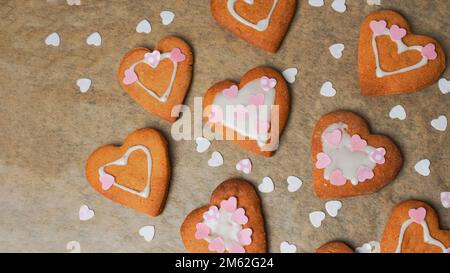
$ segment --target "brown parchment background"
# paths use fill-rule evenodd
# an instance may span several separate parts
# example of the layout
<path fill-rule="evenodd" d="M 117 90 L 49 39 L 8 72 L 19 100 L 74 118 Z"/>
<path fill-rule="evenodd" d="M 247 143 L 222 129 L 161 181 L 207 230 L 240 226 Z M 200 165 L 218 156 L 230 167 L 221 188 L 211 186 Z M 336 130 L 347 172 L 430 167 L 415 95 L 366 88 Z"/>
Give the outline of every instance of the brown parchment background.
<path fill-rule="evenodd" d="M 82 252 L 185 252 L 179 234 L 179 228 L 184 218 L 191 210 L 207 203 L 211 192 L 220 182 L 231 177 L 244 177 L 256 185 L 268 174 L 275 181 L 275 192 L 261 195 L 268 234 L 269 250 L 278 253 L 280 242 L 286 240 L 297 245 L 298 252 L 310 252 L 323 243 L 335 239 L 345 240 L 355 247 L 372 240 L 380 240 L 388 215 L 397 202 L 413 198 L 427 201 L 436 208 L 440 216 L 442 228 L 450 228 L 450 210 L 442 207 L 439 197 L 441 191 L 450 191 L 450 166 L 449 133 L 434 130 L 429 122 L 442 114 L 449 117 L 450 95 L 440 94 L 437 84 L 414 94 L 375 98 L 360 96 L 357 77 L 357 49 L 360 23 L 366 15 L 380 7 L 370 6 L 361 0 L 347 0 L 348 9 L 343 15 L 332 10 L 330 0 L 321 8 L 310 7 L 306 0 L 300 0 L 293 23 L 279 52 L 273 55 L 253 47 L 217 25 L 211 17 L 208 0 L 132 0 L 82 0 L 82 6 L 68 6 L 64 0 L 47 1 L 41 0 L 20 1 L 0 0 L 0 83 L 1 89 L 0 112 L 0 252 L 65 252 L 66 242 L 73 240 L 80 241 Z M 204 154 L 195 153 L 195 141 L 174 141 L 170 136 L 170 124 L 148 113 L 140 107 L 120 88 L 116 75 L 118 64 L 124 53 L 136 46 L 152 47 L 159 39 L 170 34 L 178 35 L 188 41 L 195 50 L 194 80 L 185 102 L 192 107 L 195 97 L 202 96 L 208 87 L 223 79 L 237 80 L 248 70 L 257 65 L 271 65 L 281 71 L 289 67 L 299 67 L 297 81 L 290 86 L 293 100 L 291 115 L 277 155 L 269 159 L 253 155 L 227 142 L 217 142 Z M 368 120 L 373 131 L 391 136 L 399 145 L 404 155 L 404 167 L 396 180 L 377 194 L 341 199 L 343 206 L 337 218 L 327 216 L 321 228 L 316 229 L 309 223 L 308 214 L 316 210 L 324 210 L 325 201 L 315 198 L 312 188 L 312 162 L 310 156 L 310 139 L 315 122 L 324 114 L 337 109 L 351 109 Z M 152 127 L 161 130 L 169 140 L 173 171 L 172 182 L 165 210 L 158 218 L 152 218 L 105 199 L 90 187 L 84 175 L 85 160 L 96 147 L 111 143 L 120 143 L 127 134 L 141 127 Z M 450 2 L 441 0 L 382 0 L 382 8 L 391 8 L 401 12 L 409 19 L 414 32 L 437 37 L 450 57 Z M 250 175 L 239 174 L 235 169 L 236 161 L 248 156 L 253 160 L 254 170 Z M 423 178 L 414 171 L 415 163 L 424 158 L 431 160 L 431 175 Z M 401 103 L 408 113 L 405 122 L 388 118 L 390 108 Z M 218 168 L 207 167 L 207 160 L 214 149 L 220 151 L 225 159 L 225 164 Z M 286 179 L 290 174 L 300 177 L 305 184 L 295 193 L 288 193 Z M 96 213 L 93 219 L 84 223 L 78 219 L 78 211 L 81 204 L 88 204 Z M 138 233 L 139 227 L 153 224 L 157 230 L 153 241 L 147 243 Z M 330 79 L 338 91 L 334 99 L 319 95 L 320 86 Z M 95 30 L 101 33 L 104 42 L 100 48 L 86 45 L 85 38 Z M 336 60 L 329 53 L 328 46 L 341 41 L 346 47 L 343 58 Z M 93 79 L 92 89 L 83 95 L 74 83 L 80 76 Z M 137 34 L 134 27 L 145 17 L 153 24 L 151 34 Z M 168 26 L 161 25 L 159 12 L 167 9 L 177 13 L 174 22 Z M 60 33 L 61 45 L 56 48 L 44 45 L 44 39 L 54 31 Z M 448 68 L 443 76 L 450 80 L 450 72 Z"/>

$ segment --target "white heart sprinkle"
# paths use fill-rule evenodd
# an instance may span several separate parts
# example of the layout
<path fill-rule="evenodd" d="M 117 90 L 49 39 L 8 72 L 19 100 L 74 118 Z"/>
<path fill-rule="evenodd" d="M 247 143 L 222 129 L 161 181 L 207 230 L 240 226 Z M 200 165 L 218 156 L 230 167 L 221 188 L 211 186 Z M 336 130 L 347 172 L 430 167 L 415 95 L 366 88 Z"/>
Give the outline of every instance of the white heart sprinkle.
<path fill-rule="evenodd" d="M 69 250 L 70 253 L 81 253 L 81 246 L 79 242 L 75 241 L 71 241 L 66 244 L 66 249 Z"/>
<path fill-rule="evenodd" d="M 77 80 L 76 84 L 79 88 L 79 90 L 83 93 L 87 92 L 90 89 L 92 81 L 90 79 L 86 78 L 81 78 Z"/>
<path fill-rule="evenodd" d="M 139 33 L 143 33 L 147 34 L 151 32 L 152 28 L 151 29 L 151 25 L 149 21 L 145 19 L 141 20 L 136 27 L 136 32 Z"/>
<path fill-rule="evenodd" d="M 403 106 L 401 105 L 396 105 L 390 110 L 389 115 L 390 118 L 393 119 L 405 120 L 406 118 L 406 112 Z"/>
<path fill-rule="evenodd" d="M 81 205 L 79 209 L 79 218 L 81 221 L 85 221 L 90 220 L 93 216 L 94 218 L 94 211 L 90 209 L 87 205 Z"/>
<path fill-rule="evenodd" d="M 442 94 L 446 94 L 450 92 L 450 80 L 446 80 L 445 78 L 441 78 L 438 83 L 439 88 Z"/>
<path fill-rule="evenodd" d="M 298 74 L 298 69 L 296 68 L 289 68 L 285 70 L 282 73 L 283 76 L 288 83 L 294 83 L 296 79 L 296 75 Z"/>
<path fill-rule="evenodd" d="M 236 170 L 244 172 L 245 174 L 249 174 L 251 172 L 252 168 L 252 163 L 250 159 L 248 158 L 247 158 L 240 160 L 236 165 Z"/>
<path fill-rule="evenodd" d="M 336 95 L 336 91 L 333 87 L 332 83 L 329 80 L 322 85 L 320 92 L 321 95 L 327 97 L 332 97 Z"/>
<path fill-rule="evenodd" d="M 380 243 L 375 241 L 371 241 L 371 242 L 363 244 L 361 247 L 357 247 L 355 251 L 357 253 L 380 253 L 381 251 Z"/>
<path fill-rule="evenodd" d="M 262 179 L 262 183 L 260 183 L 258 187 L 259 191 L 265 193 L 269 193 L 274 191 L 274 185 L 273 180 L 269 177 L 265 177 Z"/>
<path fill-rule="evenodd" d="M 50 45 L 56 47 L 58 47 L 60 44 L 60 38 L 58 33 L 54 32 L 55 33 L 52 33 L 46 37 L 45 42 L 46 45 Z"/>
<path fill-rule="evenodd" d="M 441 202 L 444 208 L 450 208 L 450 192 L 441 192 L 440 196 L 441 200 Z"/>
<path fill-rule="evenodd" d="M 154 226 L 144 226 L 139 229 L 139 235 L 143 237 L 145 240 L 145 241 L 149 242 L 153 240 L 155 234 L 155 230 Z"/>
<path fill-rule="evenodd" d="M 209 140 L 203 137 L 197 137 L 196 140 L 196 145 L 197 143 L 196 149 L 198 153 L 202 153 L 204 152 L 210 147 L 211 143 Z"/>
<path fill-rule="evenodd" d="M 324 4 L 324 0 L 310 0 L 308 1 L 309 5 L 310 5 L 314 7 L 322 7 Z"/>
<path fill-rule="evenodd" d="M 219 153 L 220 152 L 214 151 L 211 156 L 211 157 L 208 161 L 208 165 L 211 167 L 218 167 L 224 164 L 223 156 Z"/>
<path fill-rule="evenodd" d="M 81 0 L 67 0 L 67 4 L 71 6 L 74 5 L 81 5 Z"/>
<path fill-rule="evenodd" d="M 309 214 L 309 218 L 311 223 L 315 228 L 319 228 L 321 226 L 322 222 L 325 218 L 325 213 L 321 211 L 315 211 Z"/>
<path fill-rule="evenodd" d="M 303 183 L 301 179 L 295 176 L 290 176 L 287 178 L 288 186 L 288 190 L 289 192 L 293 192 L 297 191 L 301 187 Z"/>
<path fill-rule="evenodd" d="M 345 45 L 341 43 L 336 43 L 338 44 L 334 44 L 328 48 L 331 54 L 334 58 L 339 59 L 342 57 L 344 49 L 345 49 Z"/>
<path fill-rule="evenodd" d="M 280 252 L 283 253 L 296 253 L 297 249 L 295 245 L 290 243 L 286 241 L 282 241 L 280 245 Z"/>
<path fill-rule="evenodd" d="M 433 119 L 431 122 L 432 127 L 439 131 L 445 131 L 447 127 L 447 120 L 446 116 L 442 115 L 440 115 L 437 119 Z"/>
<path fill-rule="evenodd" d="M 346 1 L 344 0 L 334 0 L 332 3 L 332 8 L 336 11 L 340 13 L 344 13 L 346 10 Z"/>
<path fill-rule="evenodd" d="M 370 5 L 381 5 L 381 0 L 367 0 L 367 4 Z"/>
<path fill-rule="evenodd" d="M 160 14 L 160 16 L 162 20 L 163 25 L 169 25 L 174 20 L 175 14 L 173 12 L 169 11 L 162 11 Z"/>
<path fill-rule="evenodd" d="M 337 200 L 334 200 L 326 202 L 325 207 L 327 212 L 331 217 L 335 217 L 338 215 L 338 211 L 342 208 L 342 202 L 341 202 Z"/>
<path fill-rule="evenodd" d="M 96 32 L 94 32 L 87 37 L 86 42 L 89 45 L 100 46 L 102 42 L 102 39 L 100 33 Z"/>
<path fill-rule="evenodd" d="M 429 176 L 430 172 L 430 161 L 427 159 L 423 159 L 416 163 L 414 168 L 420 175 L 425 176 Z"/>

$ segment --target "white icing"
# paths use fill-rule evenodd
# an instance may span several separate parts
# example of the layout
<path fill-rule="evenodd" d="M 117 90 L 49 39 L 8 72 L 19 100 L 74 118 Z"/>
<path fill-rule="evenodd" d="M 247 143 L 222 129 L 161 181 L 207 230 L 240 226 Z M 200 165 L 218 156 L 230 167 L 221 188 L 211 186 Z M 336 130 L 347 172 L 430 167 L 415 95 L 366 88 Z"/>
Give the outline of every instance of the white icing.
<path fill-rule="evenodd" d="M 158 100 L 162 102 L 166 102 L 172 90 L 176 75 L 178 63 L 174 61 L 172 61 L 173 65 L 173 69 L 170 82 L 169 85 L 166 90 L 162 96 L 160 96 L 152 90 L 148 88 L 138 79 L 136 82 L 139 86 L 143 88 L 146 92 Z M 136 66 L 142 63 L 151 66 L 152 68 L 156 68 L 158 66 L 154 66 L 149 63 L 144 59 L 143 59 L 132 64 L 130 68 L 134 71 Z M 160 62 L 164 59 L 170 59 L 171 55 L 171 53 L 162 53 L 160 56 Z"/>
<path fill-rule="evenodd" d="M 423 46 L 408 46 L 401 40 L 396 40 L 392 39 L 389 29 L 386 28 L 382 34 L 373 33 L 372 42 L 376 66 L 376 77 L 381 78 L 386 76 L 393 75 L 403 73 L 417 69 L 427 65 L 429 59 L 423 55 L 422 58 L 419 62 L 413 65 L 406 67 L 393 71 L 385 71 L 381 68 L 378 51 L 376 38 L 379 36 L 388 36 L 397 44 L 398 52 L 396 53 L 400 54 L 407 51 L 411 51 L 416 50 L 414 51 L 422 52 Z"/>
<path fill-rule="evenodd" d="M 100 177 L 106 175 L 105 168 L 112 165 L 123 166 L 127 165 L 129 156 L 134 152 L 138 150 L 142 150 L 145 154 L 147 159 L 147 176 L 145 188 L 139 192 L 133 189 L 121 185 L 115 181 L 112 186 L 115 186 L 130 193 L 137 195 L 144 198 L 148 197 L 150 193 L 150 180 L 151 176 L 152 160 L 150 150 L 146 147 L 142 145 L 136 145 L 127 149 L 124 155 L 120 158 L 112 162 L 106 164 L 100 167 L 98 171 Z"/>
<path fill-rule="evenodd" d="M 340 169 L 342 171 L 342 175 L 354 185 L 359 183 L 357 175 L 358 168 L 363 165 L 364 165 L 373 170 L 377 166 L 375 162 L 371 160 L 370 155 L 376 148 L 368 145 L 363 149 L 359 151 L 352 151 L 351 146 L 351 137 L 346 131 L 348 127 L 345 123 L 335 123 L 328 126 L 322 134 L 322 146 L 323 152 L 329 156 L 332 162 L 324 169 L 324 177 L 326 180 L 330 180 L 331 173 L 336 169 Z M 338 146 L 329 143 L 325 138 L 325 134 L 332 132 L 338 128 L 342 134 L 341 140 Z"/>
<path fill-rule="evenodd" d="M 265 18 L 261 20 L 256 24 L 250 22 L 239 15 L 234 8 L 235 3 L 239 0 L 228 0 L 227 4 L 227 8 L 231 15 L 237 20 L 241 23 L 258 31 L 262 32 L 266 30 L 268 28 L 270 20 L 277 4 L 279 0 L 274 0 L 271 9 L 266 18 Z M 254 4 L 254 0 L 245 0 L 243 1 L 250 5 Z"/>
<path fill-rule="evenodd" d="M 223 112 L 223 118 L 222 123 L 224 126 L 234 130 L 243 136 L 256 140 L 260 147 L 264 146 L 269 138 L 268 131 L 262 132 L 258 132 L 255 124 L 264 123 L 270 123 L 271 119 L 271 109 L 275 99 L 275 88 L 264 90 L 261 85 L 261 77 L 248 83 L 241 89 L 240 89 L 236 98 L 227 98 L 222 92 L 216 95 L 213 104 L 219 107 Z M 236 106 L 238 105 L 249 106 L 248 101 L 251 96 L 256 95 L 261 93 L 264 94 L 264 103 L 257 107 L 252 105 L 248 107 L 248 114 L 245 118 L 237 119 L 236 116 Z"/>
<path fill-rule="evenodd" d="M 422 221 L 421 225 L 423 228 L 424 242 L 438 247 L 441 248 L 442 252 L 446 254 L 447 250 L 443 243 L 439 241 L 432 237 L 429 230 L 428 225 L 426 221 Z M 397 253 L 401 253 L 402 245 L 405 231 L 414 222 L 411 218 L 403 223 L 400 230 L 399 239 L 395 252 Z"/>
<path fill-rule="evenodd" d="M 204 219 L 203 223 L 209 228 L 210 234 L 203 239 L 209 242 L 213 241 L 217 237 L 221 238 L 224 242 L 226 251 L 230 251 L 232 246 L 233 242 L 243 245 L 239 241 L 238 236 L 239 232 L 243 229 L 242 225 L 235 222 L 231 219 L 233 214 L 233 213 L 226 211 L 222 206 L 219 210 L 218 220 L 212 220 Z"/>

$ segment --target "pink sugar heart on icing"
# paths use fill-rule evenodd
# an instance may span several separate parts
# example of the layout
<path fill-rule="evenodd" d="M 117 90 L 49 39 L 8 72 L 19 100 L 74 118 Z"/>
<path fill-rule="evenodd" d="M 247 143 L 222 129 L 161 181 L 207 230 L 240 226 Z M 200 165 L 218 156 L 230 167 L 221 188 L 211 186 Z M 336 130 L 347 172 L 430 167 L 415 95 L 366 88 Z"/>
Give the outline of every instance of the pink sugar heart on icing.
<path fill-rule="evenodd" d="M 363 165 L 359 167 L 357 171 L 357 177 L 359 182 L 364 182 L 365 180 L 372 179 L 374 176 L 373 170 L 366 166 Z"/>
<path fill-rule="evenodd" d="M 102 185 L 102 189 L 106 191 L 106 190 L 110 189 L 115 182 L 115 177 L 109 174 L 103 174 L 105 175 L 101 175 L 99 179 Z"/>
<path fill-rule="evenodd" d="M 329 143 L 333 145 L 338 146 L 341 141 L 342 136 L 342 132 L 338 129 L 336 129 L 329 133 L 327 133 L 325 134 L 325 138 Z"/>
<path fill-rule="evenodd" d="M 125 85 L 129 85 L 135 83 L 138 79 L 137 75 L 134 70 L 134 68 L 130 68 L 126 70 L 125 71 L 125 77 L 123 78 L 123 82 Z"/>
<path fill-rule="evenodd" d="M 184 61 L 186 57 L 181 51 L 179 48 L 174 48 L 170 53 L 170 59 L 174 62 L 176 63 Z"/>
<path fill-rule="evenodd" d="M 383 34 L 385 32 L 387 24 L 386 21 L 383 20 L 379 21 L 374 20 L 370 22 L 370 27 L 373 32 L 378 35 Z"/>
<path fill-rule="evenodd" d="M 215 123 L 219 123 L 222 122 L 223 118 L 223 112 L 220 106 L 213 106 L 212 105 L 210 114 L 208 117 L 209 122 Z"/>
<path fill-rule="evenodd" d="M 250 245 L 252 240 L 251 241 L 252 230 L 250 228 L 246 228 L 239 231 L 238 235 L 238 239 L 241 244 L 244 245 Z"/>
<path fill-rule="evenodd" d="M 386 150 L 383 148 L 377 148 L 377 149 L 371 152 L 370 155 L 370 159 L 376 163 L 379 164 L 384 164 L 385 162 L 385 158 Z"/>
<path fill-rule="evenodd" d="M 237 119 L 242 119 L 246 117 L 248 113 L 248 109 L 244 106 L 242 105 L 238 105 L 235 107 L 236 115 Z"/>
<path fill-rule="evenodd" d="M 331 184 L 337 186 L 341 186 L 345 184 L 346 183 L 346 179 L 343 175 L 341 170 L 340 169 L 336 169 L 331 173 L 330 182 Z"/>
<path fill-rule="evenodd" d="M 265 76 L 264 75 L 261 79 L 261 86 L 265 92 L 275 87 L 277 83 L 276 79 L 272 78 L 269 78 Z"/>
<path fill-rule="evenodd" d="M 219 211 L 217 207 L 215 206 L 211 206 L 208 211 L 203 214 L 203 218 L 206 220 L 211 221 L 217 220 L 219 217 Z"/>
<path fill-rule="evenodd" d="M 156 50 L 151 53 L 146 53 L 144 56 L 144 60 L 148 63 L 153 67 L 159 66 L 158 65 L 160 61 L 160 57 L 161 55 L 159 51 Z"/>
<path fill-rule="evenodd" d="M 351 147 L 352 151 L 360 151 L 367 147 L 367 141 L 361 138 L 359 135 L 356 134 L 351 137 Z"/>
<path fill-rule="evenodd" d="M 268 132 L 270 125 L 268 122 L 260 122 L 259 124 L 258 122 L 257 128 L 258 134 L 262 134 Z"/>
<path fill-rule="evenodd" d="M 430 60 L 433 60 L 437 58 L 437 54 L 435 50 L 435 45 L 431 43 L 430 43 L 423 47 L 421 54 L 422 52 L 422 56 L 423 56 Z"/>
<path fill-rule="evenodd" d="M 238 94 L 238 87 L 236 85 L 232 85 L 232 86 L 228 88 L 223 90 L 222 92 L 225 97 L 229 99 L 233 99 L 237 98 Z"/>
<path fill-rule="evenodd" d="M 323 169 L 330 165 L 332 161 L 330 157 L 325 153 L 321 152 L 322 153 L 318 153 L 316 157 L 317 159 L 316 164 L 316 168 L 321 169 Z"/>
<path fill-rule="evenodd" d="M 421 224 L 424 220 L 426 216 L 426 212 L 425 208 L 421 207 L 420 208 L 414 209 L 410 209 L 408 212 L 408 214 L 412 221 L 418 224 Z"/>
<path fill-rule="evenodd" d="M 231 253 L 245 253 L 245 249 L 239 244 L 235 242 L 232 242 L 231 245 L 231 247 L 229 251 Z"/>
<path fill-rule="evenodd" d="M 221 201 L 220 205 L 225 211 L 233 213 L 236 210 L 237 206 L 237 201 L 236 197 L 232 196 L 227 200 L 225 200 Z"/>
<path fill-rule="evenodd" d="M 406 29 L 401 28 L 397 25 L 393 25 L 390 29 L 389 31 L 392 39 L 395 40 L 400 40 L 404 37 L 405 37 L 407 33 Z"/>
<path fill-rule="evenodd" d="M 219 237 L 217 237 L 209 243 L 208 249 L 211 251 L 215 251 L 219 253 L 223 253 L 225 250 L 225 245 L 223 240 Z"/>
<path fill-rule="evenodd" d="M 248 218 L 245 214 L 245 210 L 242 208 L 238 208 L 232 215 L 231 219 L 236 223 L 239 224 L 243 225 L 247 223 L 248 222 Z"/>
<path fill-rule="evenodd" d="M 252 105 L 259 106 L 264 104 L 264 101 L 265 97 L 263 93 L 260 93 L 250 96 L 248 101 L 250 105 Z"/>
<path fill-rule="evenodd" d="M 204 239 L 205 238 L 210 234 L 210 230 L 206 224 L 202 223 L 197 223 L 196 227 L 195 238 L 198 240 Z"/>

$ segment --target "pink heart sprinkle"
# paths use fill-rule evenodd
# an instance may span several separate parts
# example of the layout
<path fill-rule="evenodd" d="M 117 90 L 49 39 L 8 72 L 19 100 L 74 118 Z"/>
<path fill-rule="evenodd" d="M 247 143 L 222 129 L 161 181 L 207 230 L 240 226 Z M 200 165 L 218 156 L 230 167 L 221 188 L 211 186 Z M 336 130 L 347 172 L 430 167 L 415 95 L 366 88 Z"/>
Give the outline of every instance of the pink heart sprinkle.
<path fill-rule="evenodd" d="M 231 253 L 245 253 L 245 249 L 239 244 L 236 242 L 232 242 L 231 245 L 231 247 L 229 251 Z"/>
<path fill-rule="evenodd" d="M 211 111 L 209 116 L 208 117 L 209 122 L 214 123 L 218 123 L 222 122 L 223 118 L 223 112 L 220 106 L 214 105 L 211 107 Z"/>
<path fill-rule="evenodd" d="M 138 80 L 137 74 L 135 72 L 133 68 L 130 68 L 125 71 L 125 77 L 123 78 L 123 82 L 125 85 L 129 85 L 132 84 Z"/>
<path fill-rule="evenodd" d="M 103 174 L 105 175 L 101 175 L 99 179 L 102 185 L 102 189 L 106 191 L 106 190 L 110 189 L 115 182 L 115 177 L 109 174 Z"/>
<path fill-rule="evenodd" d="M 264 104 L 264 101 L 265 97 L 263 93 L 258 93 L 258 94 L 250 96 L 248 101 L 250 105 L 252 105 L 259 106 Z"/>
<path fill-rule="evenodd" d="M 366 166 L 363 165 L 359 167 L 357 171 L 357 177 L 359 182 L 364 182 L 365 180 L 372 179 L 374 176 L 373 170 Z"/>
<path fill-rule="evenodd" d="M 222 200 L 220 204 L 221 208 L 225 209 L 225 211 L 233 213 L 236 209 L 237 207 L 237 201 L 236 197 L 232 196 L 227 200 Z"/>
<path fill-rule="evenodd" d="M 242 208 L 238 208 L 232 215 L 231 219 L 232 219 L 235 223 L 243 225 L 247 223 L 248 222 L 248 218 L 245 214 L 245 210 Z"/>
<path fill-rule="evenodd" d="M 151 53 L 146 53 L 144 56 L 144 60 L 148 63 L 153 67 L 159 66 L 158 65 L 160 61 L 160 55 L 161 55 L 159 51 L 156 50 Z"/>
<path fill-rule="evenodd" d="M 215 206 L 211 206 L 207 212 L 204 212 L 203 217 L 205 220 L 209 221 L 213 221 L 218 220 L 219 216 L 219 211 L 217 207 Z"/>
<path fill-rule="evenodd" d="M 197 223 L 196 227 L 195 238 L 198 240 L 204 239 L 205 238 L 210 234 L 210 230 L 206 224 L 202 223 Z"/>
<path fill-rule="evenodd" d="M 386 21 L 383 20 L 379 21 L 375 21 L 375 20 L 370 22 L 370 27 L 373 32 L 377 35 L 383 34 L 385 32 L 387 24 Z"/>
<path fill-rule="evenodd" d="M 393 25 L 390 29 L 389 31 L 390 31 L 391 38 L 394 40 L 400 40 L 404 37 L 405 37 L 407 33 L 406 29 L 401 28 L 397 25 Z"/>
<path fill-rule="evenodd" d="M 252 230 L 250 228 L 246 228 L 239 231 L 238 235 L 238 239 L 241 244 L 244 245 L 250 245 L 252 240 L 251 241 Z"/>
<path fill-rule="evenodd" d="M 325 138 L 329 143 L 333 145 L 338 146 L 341 140 L 342 134 L 340 130 L 339 129 L 335 129 L 334 131 L 325 134 Z"/>
<path fill-rule="evenodd" d="M 437 54 L 435 50 L 435 45 L 431 43 L 428 43 L 422 50 L 422 56 L 423 56 L 430 60 L 435 60 L 437 58 Z"/>
<path fill-rule="evenodd" d="M 315 166 L 319 169 L 323 169 L 330 165 L 332 161 L 330 157 L 325 153 L 321 152 L 322 153 L 317 154 L 316 159 L 317 157 L 317 161 Z"/>
<path fill-rule="evenodd" d="M 260 122 L 259 124 L 258 122 L 257 128 L 258 134 L 260 134 L 267 133 L 269 129 L 270 125 L 268 122 Z"/>
<path fill-rule="evenodd" d="M 244 105 L 236 105 L 235 109 L 236 113 L 236 118 L 239 119 L 244 119 L 247 115 L 249 111 L 248 110 Z"/>
<path fill-rule="evenodd" d="M 242 171 L 247 174 L 249 174 L 251 172 L 252 168 L 252 164 L 249 158 L 241 160 L 237 163 L 236 168 L 237 170 Z"/>
<path fill-rule="evenodd" d="M 359 135 L 356 134 L 351 137 L 351 147 L 352 151 L 360 151 L 367 147 L 367 141 L 361 138 Z"/>
<path fill-rule="evenodd" d="M 421 207 L 420 208 L 414 209 L 410 209 L 408 212 L 408 214 L 412 221 L 418 224 L 421 224 L 424 220 L 426 216 L 426 212 L 425 208 Z"/>
<path fill-rule="evenodd" d="M 184 61 L 186 57 L 181 51 L 179 48 L 174 48 L 170 53 L 170 59 L 174 62 L 176 63 Z"/>
<path fill-rule="evenodd" d="M 211 251 L 215 251 L 219 253 L 223 253 L 225 250 L 225 245 L 223 240 L 219 237 L 218 237 L 209 243 L 208 249 Z"/>
<path fill-rule="evenodd" d="M 441 195 L 441 202 L 444 208 L 450 208 L 450 192 L 442 192 Z"/>
<path fill-rule="evenodd" d="M 265 76 L 264 75 L 261 79 L 261 86 L 265 92 L 275 87 L 277 83 L 276 79 L 272 78 L 269 78 Z"/>
<path fill-rule="evenodd" d="M 223 90 L 222 92 L 225 97 L 229 99 L 235 99 L 238 95 L 238 87 L 236 85 L 232 85 L 232 86 L 228 88 Z"/>
<path fill-rule="evenodd" d="M 346 179 L 343 175 L 341 170 L 339 169 L 335 169 L 332 173 L 330 178 L 330 182 L 332 185 L 341 186 L 345 184 L 346 183 Z"/>

